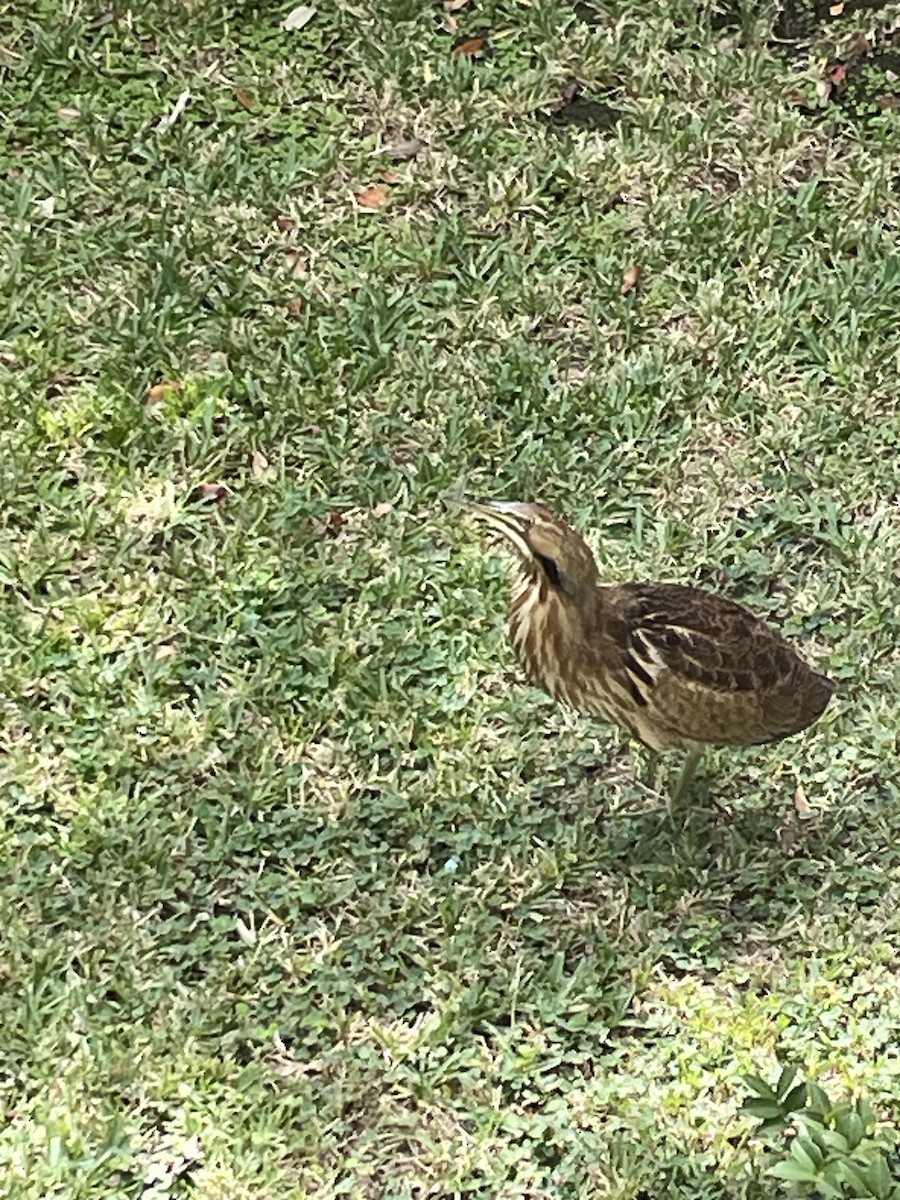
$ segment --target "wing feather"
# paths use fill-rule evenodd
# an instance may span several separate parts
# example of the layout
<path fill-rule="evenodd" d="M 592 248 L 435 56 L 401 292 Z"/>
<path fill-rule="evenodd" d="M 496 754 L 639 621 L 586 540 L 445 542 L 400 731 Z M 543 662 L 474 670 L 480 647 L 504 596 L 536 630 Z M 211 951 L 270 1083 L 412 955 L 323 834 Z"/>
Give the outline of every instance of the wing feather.
<path fill-rule="evenodd" d="M 621 669 L 631 694 L 668 737 L 722 744 L 752 744 L 777 740 L 806 727 L 822 713 L 835 687 L 831 681 L 813 671 L 780 635 L 736 602 L 685 586 L 665 584 L 632 584 L 613 589 L 616 597 L 613 638 L 621 648 Z"/>

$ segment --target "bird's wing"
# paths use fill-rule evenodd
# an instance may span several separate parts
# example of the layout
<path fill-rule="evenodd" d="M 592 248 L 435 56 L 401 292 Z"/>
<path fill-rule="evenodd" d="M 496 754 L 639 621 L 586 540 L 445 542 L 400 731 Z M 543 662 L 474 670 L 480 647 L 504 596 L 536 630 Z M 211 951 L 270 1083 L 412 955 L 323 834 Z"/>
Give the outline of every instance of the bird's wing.
<path fill-rule="evenodd" d="M 834 687 L 828 680 L 812 671 L 779 635 L 737 603 L 689 587 L 662 584 L 634 585 L 617 588 L 617 640 L 622 652 L 621 664 L 636 700 L 642 697 L 654 719 L 673 737 L 723 744 L 748 744 L 776 740 L 805 727 L 821 714 Z"/>
<path fill-rule="evenodd" d="M 641 658 L 667 667 L 677 675 L 698 685 L 720 691 L 774 691 L 790 676 L 798 660 L 796 653 L 778 634 L 741 606 L 729 600 L 685 586 L 660 584 L 656 585 L 630 585 L 620 589 L 630 601 L 619 610 L 627 626 L 629 648 Z"/>

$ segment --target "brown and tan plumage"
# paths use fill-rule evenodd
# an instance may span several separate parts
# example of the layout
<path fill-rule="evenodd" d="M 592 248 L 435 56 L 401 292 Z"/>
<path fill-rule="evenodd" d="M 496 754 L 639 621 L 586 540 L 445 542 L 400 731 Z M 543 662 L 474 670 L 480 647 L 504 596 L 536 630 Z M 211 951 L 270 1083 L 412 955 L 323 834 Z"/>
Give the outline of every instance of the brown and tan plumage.
<path fill-rule="evenodd" d="M 520 570 L 514 584 L 509 624 L 511 641 L 531 681 L 558 700 L 622 726 L 654 753 L 674 747 L 687 751 L 685 767 L 672 799 L 674 804 L 684 792 L 705 746 L 745 746 L 777 741 L 805 729 L 820 717 L 834 691 L 833 681 L 811 669 L 779 634 L 737 603 L 692 587 L 660 582 L 602 586 L 593 555 L 584 540 L 563 520 L 538 504 L 509 502 L 466 503 L 467 508 L 483 517 L 517 552 Z"/>

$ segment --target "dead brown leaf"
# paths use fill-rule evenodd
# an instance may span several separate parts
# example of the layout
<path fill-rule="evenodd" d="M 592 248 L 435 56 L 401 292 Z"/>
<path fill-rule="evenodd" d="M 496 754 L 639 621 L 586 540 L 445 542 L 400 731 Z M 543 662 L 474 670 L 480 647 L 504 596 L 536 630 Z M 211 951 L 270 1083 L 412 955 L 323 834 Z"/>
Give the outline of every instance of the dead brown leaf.
<path fill-rule="evenodd" d="M 486 46 L 487 39 L 483 36 L 478 36 L 465 39 L 456 45 L 452 50 L 452 56 L 457 57 L 473 57 L 482 53 Z"/>
<path fill-rule="evenodd" d="M 857 31 L 851 37 L 848 42 L 848 54 L 856 56 L 865 56 L 872 48 L 872 44 L 862 31 Z"/>
<path fill-rule="evenodd" d="M 329 513 L 325 518 L 323 523 L 324 531 L 329 534 L 336 535 L 342 527 L 344 522 L 342 514 L 335 510 Z"/>
<path fill-rule="evenodd" d="M 305 307 L 305 301 L 300 297 L 293 297 L 286 302 L 285 307 L 285 311 L 288 316 L 296 318 L 303 314 Z"/>
<path fill-rule="evenodd" d="M 900 109 L 900 96 L 886 94 L 876 97 L 875 102 L 882 111 Z"/>
<path fill-rule="evenodd" d="M 393 160 L 400 161 L 415 159 L 425 146 L 424 142 L 416 138 L 395 141 L 383 149 L 383 153 Z"/>
<path fill-rule="evenodd" d="M 627 294 L 637 287 L 641 279 L 643 272 L 643 268 L 637 264 L 631 264 L 624 270 L 621 288 L 621 294 Z"/>
<path fill-rule="evenodd" d="M 190 502 L 195 503 L 220 504 L 227 500 L 230 490 L 224 485 L 215 481 L 198 485 L 191 490 L 189 497 Z"/>
<path fill-rule="evenodd" d="M 380 502 L 373 507 L 372 512 L 372 516 L 377 519 L 385 516 L 394 511 L 394 505 L 389 502 Z"/>
<path fill-rule="evenodd" d="M 249 111 L 253 111 L 255 107 L 255 101 L 252 95 L 238 88 L 235 93 L 235 97 L 240 105 Z"/>
<path fill-rule="evenodd" d="M 403 182 L 403 176 L 393 171 L 385 171 L 379 177 L 381 181 L 386 184 L 397 184 Z"/>
<path fill-rule="evenodd" d="M 276 227 L 281 231 L 286 232 L 294 230 L 296 227 L 296 220 L 286 215 L 278 215 L 275 220 Z"/>
<path fill-rule="evenodd" d="M 149 388 L 147 395 L 147 401 L 151 404 L 157 404 L 162 402 L 170 393 L 179 391 L 182 386 L 181 382 L 168 380 L 170 381 L 162 381 Z"/>
<path fill-rule="evenodd" d="M 382 185 L 371 185 L 355 195 L 357 206 L 364 209 L 375 210 L 380 208 L 387 204 L 389 199 L 389 189 Z"/>

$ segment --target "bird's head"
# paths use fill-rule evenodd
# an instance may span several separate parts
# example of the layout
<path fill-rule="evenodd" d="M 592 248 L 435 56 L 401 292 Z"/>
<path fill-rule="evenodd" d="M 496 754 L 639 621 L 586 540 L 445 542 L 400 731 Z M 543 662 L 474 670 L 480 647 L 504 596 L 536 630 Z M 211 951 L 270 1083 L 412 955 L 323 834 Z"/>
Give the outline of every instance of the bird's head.
<path fill-rule="evenodd" d="M 541 505 L 527 502 L 488 501 L 482 502 L 463 501 L 463 507 L 483 519 L 517 552 L 524 575 L 536 581 L 546 580 L 548 587 L 559 595 L 578 600 L 597 586 L 598 572 L 592 552 L 583 538 L 562 519 Z"/>

